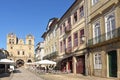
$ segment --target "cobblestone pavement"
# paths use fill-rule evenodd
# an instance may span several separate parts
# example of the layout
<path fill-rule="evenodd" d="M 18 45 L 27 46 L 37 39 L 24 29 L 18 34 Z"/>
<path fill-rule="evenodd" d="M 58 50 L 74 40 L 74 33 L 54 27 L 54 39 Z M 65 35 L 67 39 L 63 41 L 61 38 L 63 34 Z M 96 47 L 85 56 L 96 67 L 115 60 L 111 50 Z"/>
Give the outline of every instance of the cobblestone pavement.
<path fill-rule="evenodd" d="M 70 73 L 71 74 L 60 74 L 62 73 L 58 74 L 54 74 L 50 73 L 40 74 L 33 72 L 31 72 L 23 68 L 21 68 L 17 69 L 12 75 L 11 73 L 11 76 L 0 79 L 1 80 L 120 80 L 120 79 L 114 78 L 104 78 L 89 76 L 84 76 L 80 74 L 75 75 Z"/>
<path fill-rule="evenodd" d="M 44 75 L 39 75 L 40 77 L 45 79 L 46 80 L 120 80 L 120 79 L 114 78 L 105 78 L 95 77 L 89 76 L 85 76 L 78 74 L 79 75 L 69 74 L 46 74 Z"/>
<path fill-rule="evenodd" d="M 13 77 L 9 80 L 44 80 L 34 74 L 30 72 L 23 68 L 20 68 L 14 72 L 13 75 Z"/>

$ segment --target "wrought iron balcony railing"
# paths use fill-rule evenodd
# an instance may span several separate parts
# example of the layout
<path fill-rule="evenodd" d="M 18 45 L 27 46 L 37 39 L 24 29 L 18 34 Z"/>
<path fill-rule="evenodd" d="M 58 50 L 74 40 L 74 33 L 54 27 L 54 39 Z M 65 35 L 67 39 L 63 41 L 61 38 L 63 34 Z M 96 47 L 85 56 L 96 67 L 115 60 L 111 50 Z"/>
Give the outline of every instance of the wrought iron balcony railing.
<path fill-rule="evenodd" d="M 91 46 L 95 45 L 96 44 L 97 44 L 110 40 L 117 38 L 120 38 L 120 27 L 118 28 L 113 30 L 99 36 L 91 39 L 89 40 L 88 41 L 88 47 Z"/>
<path fill-rule="evenodd" d="M 68 54 L 72 52 L 72 47 L 69 47 L 65 49 L 65 53 Z"/>
<path fill-rule="evenodd" d="M 53 52 L 43 57 L 43 59 L 52 59 L 58 56 L 58 51 L 54 51 L 56 52 Z"/>

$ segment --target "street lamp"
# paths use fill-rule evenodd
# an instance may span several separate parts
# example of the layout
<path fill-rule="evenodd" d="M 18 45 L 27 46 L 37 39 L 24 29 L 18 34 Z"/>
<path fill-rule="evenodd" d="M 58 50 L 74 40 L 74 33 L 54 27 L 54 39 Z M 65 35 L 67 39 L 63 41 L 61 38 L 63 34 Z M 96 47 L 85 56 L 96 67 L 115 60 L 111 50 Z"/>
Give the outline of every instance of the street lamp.
<path fill-rule="evenodd" d="M 85 36 L 83 35 L 81 39 L 82 39 L 83 43 L 85 40 Z"/>

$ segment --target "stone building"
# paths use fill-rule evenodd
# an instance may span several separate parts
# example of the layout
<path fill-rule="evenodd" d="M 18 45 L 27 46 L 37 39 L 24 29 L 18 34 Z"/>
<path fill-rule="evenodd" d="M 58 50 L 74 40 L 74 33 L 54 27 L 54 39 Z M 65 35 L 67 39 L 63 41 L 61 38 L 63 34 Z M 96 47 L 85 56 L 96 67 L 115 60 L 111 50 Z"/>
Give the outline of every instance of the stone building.
<path fill-rule="evenodd" d="M 40 42 L 36 45 L 35 52 L 35 61 L 38 61 L 43 60 L 44 52 L 44 42 Z"/>
<path fill-rule="evenodd" d="M 8 57 L 16 62 L 16 66 L 25 66 L 25 63 L 32 62 L 34 61 L 34 38 L 31 34 L 27 35 L 25 41 L 26 39 L 25 43 L 23 39 L 18 39 L 18 38 L 15 34 L 11 33 L 10 32 L 7 36 L 7 50 L 9 53 L 10 57 Z"/>
<path fill-rule="evenodd" d="M 64 14 L 60 19 L 58 24 L 59 26 L 59 46 L 60 48 L 59 53 L 61 56 L 61 71 L 65 71 L 74 73 L 77 74 L 75 73 L 85 74 L 86 68 L 85 69 L 86 64 L 85 59 L 86 61 L 85 57 L 87 52 L 86 48 L 85 29 L 85 7 L 86 9 L 85 5 L 85 1 L 83 0 L 76 0 Z"/>
<path fill-rule="evenodd" d="M 57 22 L 58 24 L 58 18 L 53 18 L 49 20 L 46 30 L 47 31 L 43 33 L 42 37 L 44 40 L 44 55 L 43 59 L 47 59 L 56 61 L 59 54 L 58 53 L 59 48 L 57 47 L 59 47 L 58 44 L 59 46 L 58 41 L 59 37 L 58 32 L 58 27 Z"/>
<path fill-rule="evenodd" d="M 120 78 L 120 60 L 119 62 L 120 54 L 120 20 L 120 0 L 88 0 L 88 6 L 87 4 L 88 10 L 88 25 L 88 40 L 89 58 L 88 70 L 89 75 L 103 77 L 116 77 Z"/>

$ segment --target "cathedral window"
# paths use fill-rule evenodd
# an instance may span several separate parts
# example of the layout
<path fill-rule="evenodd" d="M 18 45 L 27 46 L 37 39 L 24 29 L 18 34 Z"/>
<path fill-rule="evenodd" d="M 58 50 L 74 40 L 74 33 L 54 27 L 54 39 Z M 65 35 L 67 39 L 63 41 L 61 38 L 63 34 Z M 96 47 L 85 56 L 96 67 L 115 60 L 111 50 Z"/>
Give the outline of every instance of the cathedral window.
<path fill-rule="evenodd" d="M 25 54 L 23 50 L 23 56 Z"/>
<path fill-rule="evenodd" d="M 18 55 L 20 55 L 20 52 L 18 50 Z"/>
<path fill-rule="evenodd" d="M 29 45 L 31 45 L 31 40 L 29 40 Z"/>
<path fill-rule="evenodd" d="M 9 39 L 9 44 L 11 44 L 11 39 Z"/>

